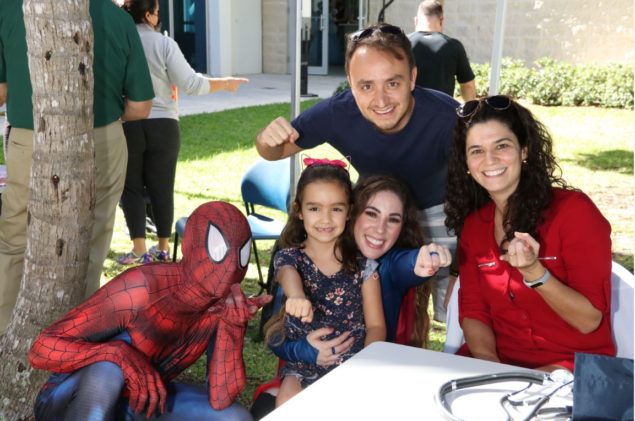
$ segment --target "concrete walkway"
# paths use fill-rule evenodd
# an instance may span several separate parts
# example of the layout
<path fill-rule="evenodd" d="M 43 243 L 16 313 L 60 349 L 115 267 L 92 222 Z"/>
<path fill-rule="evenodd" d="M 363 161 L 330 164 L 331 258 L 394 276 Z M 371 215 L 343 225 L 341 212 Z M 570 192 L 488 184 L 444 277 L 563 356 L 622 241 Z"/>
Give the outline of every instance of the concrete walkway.
<path fill-rule="evenodd" d="M 250 79 L 250 83 L 242 85 L 235 94 L 223 91 L 208 95 L 194 96 L 180 95 L 179 99 L 180 115 L 186 115 L 219 111 L 228 109 L 265 104 L 291 102 L 291 76 L 275 74 L 253 74 L 240 76 Z M 345 81 L 345 76 L 341 74 L 332 76 L 317 76 L 309 75 L 307 92 L 323 98 L 329 98 L 341 82 Z M 3 105 L 0 109 L 0 129 L 4 124 L 4 115 L 5 109 Z"/>
<path fill-rule="evenodd" d="M 252 75 L 240 75 L 250 80 L 249 84 L 243 84 L 235 94 L 222 91 L 209 95 L 195 96 L 179 95 L 180 115 L 196 114 L 206 112 L 213 112 L 227 109 L 258 105 L 276 103 L 291 102 L 291 76 L 274 74 L 254 74 Z M 327 98 L 331 96 L 339 84 L 345 81 L 345 75 L 327 76 L 317 76 L 309 75 L 307 92 L 322 98 Z"/>

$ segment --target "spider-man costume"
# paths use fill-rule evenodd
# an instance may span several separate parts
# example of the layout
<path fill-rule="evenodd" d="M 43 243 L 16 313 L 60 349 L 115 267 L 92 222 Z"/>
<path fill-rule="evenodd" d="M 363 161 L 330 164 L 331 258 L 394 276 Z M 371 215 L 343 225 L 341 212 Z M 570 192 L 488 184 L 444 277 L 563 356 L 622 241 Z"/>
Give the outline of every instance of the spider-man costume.
<path fill-rule="evenodd" d="M 147 416 L 162 414 L 161 419 L 168 419 L 175 410 L 186 411 L 177 415 L 182 419 L 194 419 L 188 409 L 208 411 L 225 419 L 231 415 L 238 419 L 244 409 L 237 404 L 231 405 L 245 384 L 245 372 L 242 356 L 243 340 L 247 322 L 261 306 L 270 300 L 270 295 L 246 299 L 239 286 L 246 272 L 250 254 L 250 229 L 243 214 L 232 205 L 222 202 L 210 202 L 198 207 L 188 219 L 182 243 L 183 259 L 177 263 L 158 263 L 135 267 L 117 276 L 88 299 L 42 332 L 36 339 L 29 353 L 29 360 L 34 367 L 64 374 L 53 374 L 36 400 L 36 416 L 46 419 L 54 417 L 83 414 L 90 419 L 113 417 L 128 404 L 127 415 L 143 413 Z M 169 384 L 167 392 L 165 385 L 197 360 L 208 347 L 208 389 L 204 395 L 205 408 L 188 408 L 201 405 L 200 396 L 184 405 L 179 402 L 179 393 L 187 395 L 192 387 Z M 76 396 L 87 381 L 87 377 L 96 377 L 102 388 L 120 382 L 121 388 L 115 390 L 115 399 L 102 399 L 104 392 L 100 389 L 95 397 L 89 392 L 89 403 L 78 405 Z"/>

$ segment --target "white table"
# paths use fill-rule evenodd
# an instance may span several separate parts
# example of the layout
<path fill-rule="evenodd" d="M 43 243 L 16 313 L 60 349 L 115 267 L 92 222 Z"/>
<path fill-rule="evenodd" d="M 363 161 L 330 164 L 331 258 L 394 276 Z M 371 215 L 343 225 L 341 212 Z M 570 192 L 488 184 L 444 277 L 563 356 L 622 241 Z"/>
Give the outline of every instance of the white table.
<path fill-rule="evenodd" d="M 277 421 L 318 420 L 322 421 L 355 420 L 376 420 L 395 421 L 418 420 L 445 420 L 433 398 L 442 384 L 450 380 L 464 377 L 503 372 L 532 371 L 518 367 L 383 342 L 372 344 L 338 367 L 264 418 L 267 421 Z M 454 415 L 466 420 L 506 420 L 506 414 L 497 402 L 506 391 L 519 389 L 528 383 L 505 382 L 452 393 L 452 408 Z"/>

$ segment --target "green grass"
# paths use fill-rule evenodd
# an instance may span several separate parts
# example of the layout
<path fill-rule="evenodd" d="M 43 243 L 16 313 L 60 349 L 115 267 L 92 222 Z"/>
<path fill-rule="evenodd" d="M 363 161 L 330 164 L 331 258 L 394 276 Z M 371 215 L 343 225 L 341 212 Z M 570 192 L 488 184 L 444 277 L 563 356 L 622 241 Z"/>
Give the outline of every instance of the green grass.
<path fill-rule="evenodd" d="M 633 132 L 632 111 L 594 108 L 542 107 L 528 105 L 553 134 L 556 154 L 559 158 L 564 177 L 570 184 L 580 188 L 589 194 L 612 225 L 613 255 L 616 260 L 633 272 Z M 199 205 L 210 200 L 225 200 L 243 209 L 240 193 L 240 183 L 242 175 L 258 157 L 254 147 L 255 136 L 260 129 L 277 116 L 289 116 L 289 104 L 277 104 L 230 110 L 216 113 L 182 117 L 182 143 L 177 172 L 175 192 L 175 218 L 188 215 Z M 255 341 L 259 319 L 250 322 L 245 341 L 244 356 L 247 368 L 248 384 L 239 400 L 246 406 L 251 405 L 251 398 L 254 388 L 271 378 L 275 370 L 276 360 L 262 342 Z M 126 233 L 123 214 L 118 211 L 111 251 L 105 264 L 105 280 L 114 277 L 125 268 L 115 262 L 115 257 L 130 250 L 131 244 Z M 203 382 L 205 370 L 203 358 L 180 376 L 183 381 Z M 243 285 L 247 293 L 255 294 L 259 292 L 255 264 L 251 263 Z M 440 350 L 445 338 L 444 326 L 433 322 L 430 344 L 431 349 Z M 259 253 L 265 274 L 273 242 L 259 242 Z M 326 145 L 307 153 L 312 156 L 338 157 L 337 152 Z M 270 212 L 272 216 L 283 218 L 282 213 Z M 149 237 L 148 247 L 157 239 Z M 303 103 L 303 108 L 314 103 L 310 101 Z"/>
<path fill-rule="evenodd" d="M 612 225 L 613 259 L 633 272 L 633 236 L 634 230 L 633 201 L 634 197 L 633 180 L 633 145 L 634 131 L 632 110 L 613 110 L 589 107 L 549 107 L 531 106 L 531 108 L 551 132 L 554 139 L 554 147 L 565 179 L 572 185 L 581 189 L 590 196 Z"/>

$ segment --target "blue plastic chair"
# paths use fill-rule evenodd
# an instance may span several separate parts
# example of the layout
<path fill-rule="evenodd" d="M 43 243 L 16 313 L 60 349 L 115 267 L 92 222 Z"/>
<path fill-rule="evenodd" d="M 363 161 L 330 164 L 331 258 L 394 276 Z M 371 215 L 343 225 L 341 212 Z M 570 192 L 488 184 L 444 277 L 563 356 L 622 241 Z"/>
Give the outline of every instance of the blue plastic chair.
<path fill-rule="evenodd" d="M 179 240 L 179 237 L 182 237 L 184 232 L 185 227 L 188 217 L 180 217 L 175 224 L 175 234 L 174 239 L 173 256 L 172 261 L 175 262 L 177 257 L 177 252 Z"/>
<path fill-rule="evenodd" d="M 280 210 L 286 213 L 288 209 L 288 205 L 290 194 L 290 160 L 289 158 L 277 161 L 268 161 L 260 159 L 244 174 L 241 184 L 241 194 L 246 208 L 247 218 L 252 234 L 253 249 L 259 277 L 259 285 L 269 293 L 271 286 L 264 282 L 256 244 L 256 240 L 274 240 L 278 239 L 286 221 L 279 221 L 258 213 L 256 206 Z"/>

